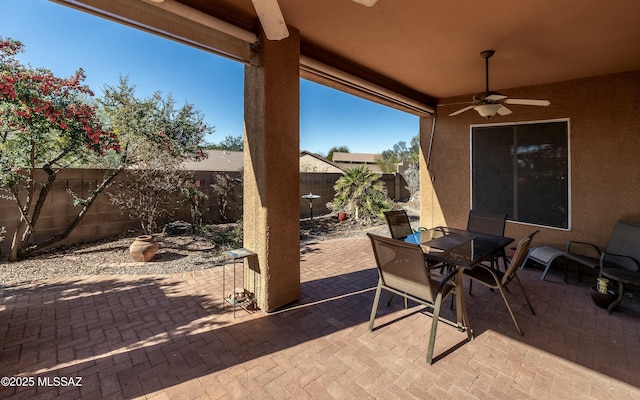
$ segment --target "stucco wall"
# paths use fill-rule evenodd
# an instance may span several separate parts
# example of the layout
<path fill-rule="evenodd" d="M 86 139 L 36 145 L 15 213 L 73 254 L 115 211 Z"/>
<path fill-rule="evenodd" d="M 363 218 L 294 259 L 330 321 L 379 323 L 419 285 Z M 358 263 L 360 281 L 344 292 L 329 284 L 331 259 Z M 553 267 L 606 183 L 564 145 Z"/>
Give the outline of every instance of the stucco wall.
<path fill-rule="evenodd" d="M 549 243 L 563 249 L 567 240 L 586 240 L 602 246 L 606 244 L 616 222 L 620 220 L 640 221 L 640 71 L 498 91 L 513 98 L 548 99 L 552 104 L 548 107 L 508 105 L 514 113 L 506 117 L 496 116 L 487 121 L 472 110 L 454 117 L 447 116 L 464 105 L 443 105 L 471 100 L 472 95 L 441 100 L 438 108 L 428 171 L 426 167 L 431 136 L 431 118 L 421 118 L 421 144 L 423 157 L 421 167 L 421 226 L 433 226 L 443 224 L 455 227 L 465 227 L 470 204 L 470 125 L 489 123 L 540 121 L 564 118 L 569 118 L 571 230 L 543 228 L 533 244 Z M 506 236 L 519 238 L 538 228 L 527 224 L 507 222 Z"/>

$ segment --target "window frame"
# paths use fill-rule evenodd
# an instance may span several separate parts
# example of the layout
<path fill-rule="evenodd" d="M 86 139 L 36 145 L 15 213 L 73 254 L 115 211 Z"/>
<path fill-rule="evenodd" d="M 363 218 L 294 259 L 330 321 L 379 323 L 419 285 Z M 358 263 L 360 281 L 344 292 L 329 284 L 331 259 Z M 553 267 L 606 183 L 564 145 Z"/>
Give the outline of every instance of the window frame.
<path fill-rule="evenodd" d="M 565 122 L 567 126 L 567 217 L 567 228 L 561 227 L 545 225 L 508 219 L 506 220 L 512 223 L 521 225 L 538 227 L 563 231 L 571 231 L 572 227 L 572 185 L 571 134 L 571 126 L 569 118 L 560 118 L 556 119 L 539 120 L 497 123 L 477 124 L 470 125 L 469 132 L 469 198 L 470 198 L 469 209 L 473 208 L 473 134 L 474 128 L 487 128 L 505 126 L 530 125 L 561 122 Z"/>

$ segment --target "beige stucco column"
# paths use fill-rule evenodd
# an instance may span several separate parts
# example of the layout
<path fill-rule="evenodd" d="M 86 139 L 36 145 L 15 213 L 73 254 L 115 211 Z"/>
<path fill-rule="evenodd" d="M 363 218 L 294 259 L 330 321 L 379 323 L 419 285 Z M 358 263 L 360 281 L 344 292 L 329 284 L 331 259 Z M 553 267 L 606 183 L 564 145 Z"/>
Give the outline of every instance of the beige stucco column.
<path fill-rule="evenodd" d="M 271 311 L 300 298 L 299 208 L 300 198 L 299 160 L 299 32 L 290 28 L 290 37 L 280 41 L 270 41 L 263 39 L 250 64 L 245 67 L 245 128 L 243 222 L 244 230 L 244 247 L 257 253 L 259 272 L 258 305 L 264 311 Z M 245 264 L 246 279 L 245 286 L 252 286 L 254 268 Z"/>
<path fill-rule="evenodd" d="M 433 149 L 436 147 L 434 142 L 436 138 L 433 134 L 432 130 L 435 126 L 434 121 L 435 116 L 431 117 L 423 117 L 420 117 L 420 164 L 419 168 L 420 172 L 420 226 L 427 227 L 432 227 L 440 225 L 446 225 L 440 204 L 434 184 L 436 177 L 430 169 L 431 167 L 430 161 L 433 159 Z"/>

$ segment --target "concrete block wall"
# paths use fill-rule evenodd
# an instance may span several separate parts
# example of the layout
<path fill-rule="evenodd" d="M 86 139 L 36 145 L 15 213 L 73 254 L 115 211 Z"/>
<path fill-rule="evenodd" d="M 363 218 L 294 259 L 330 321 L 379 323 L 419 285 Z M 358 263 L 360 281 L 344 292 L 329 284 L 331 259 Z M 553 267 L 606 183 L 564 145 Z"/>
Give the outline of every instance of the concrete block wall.
<path fill-rule="evenodd" d="M 37 225 L 37 232 L 34 236 L 34 241 L 40 241 L 63 231 L 79 212 L 80 208 L 73 206 L 74 197 L 67 192 L 70 190 L 83 197 L 103 179 L 104 171 L 92 169 L 67 169 L 59 175 L 43 209 Z M 99 196 L 81 222 L 67 238 L 55 246 L 66 245 L 103 239 L 117 236 L 128 231 L 140 231 L 139 222 L 122 213 L 120 209 L 110 203 L 108 194 L 104 193 Z M 334 186 L 341 173 L 300 173 L 300 218 L 309 217 L 309 201 L 301 198 L 302 195 L 312 193 L 322 196 L 313 202 L 313 215 L 322 215 L 331 212 L 325 205 L 334 198 Z M 215 176 L 222 172 L 196 171 L 195 178 L 200 190 L 208 195 L 208 199 L 203 202 L 202 206 L 204 210 L 203 220 L 209 222 L 222 222 L 217 195 L 211 186 L 215 183 Z M 4 242 L 0 242 L 0 256 L 9 252 L 12 235 L 16 228 L 19 214 L 14 202 L 0 197 L 0 225 L 5 227 L 7 231 Z M 381 177 L 387 186 L 390 197 L 396 200 L 408 197 L 406 184 L 400 175 L 386 174 Z M 228 220 L 236 220 L 242 218 L 242 187 L 238 186 L 231 195 L 230 206 L 227 215 Z M 172 220 L 183 220 L 192 222 L 188 204 L 184 204 L 175 210 Z M 36 179 L 41 180 L 45 178 L 44 171 L 36 170 Z M 241 172 L 223 172 L 233 177 L 241 178 Z M 126 172 L 115 179 L 126 179 Z M 113 190 L 113 186 L 106 191 Z"/>

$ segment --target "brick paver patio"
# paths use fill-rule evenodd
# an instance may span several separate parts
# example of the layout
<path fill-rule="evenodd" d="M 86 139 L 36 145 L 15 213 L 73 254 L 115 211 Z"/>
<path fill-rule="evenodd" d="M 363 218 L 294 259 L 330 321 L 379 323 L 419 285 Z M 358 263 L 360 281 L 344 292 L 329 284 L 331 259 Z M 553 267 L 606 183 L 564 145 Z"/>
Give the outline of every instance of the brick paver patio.
<path fill-rule="evenodd" d="M 500 296 L 478 286 L 465 298 L 476 340 L 464 342 L 466 335 L 443 323 L 439 325 L 435 353 L 440 356 L 431 367 L 424 362 L 431 320 L 423 308 L 415 305 L 404 311 L 400 299 L 379 311 L 374 332 L 366 330 L 377 277 L 370 246 L 366 238 L 327 241 L 301 247 L 302 300 L 270 315 L 260 312 L 250 315 L 240 310 L 234 320 L 230 308 L 221 309 L 221 268 L 215 268 L 180 276 L 96 276 L 51 280 L 4 289 L 0 297 L 0 376 L 22 378 L 23 387 L 0 387 L 0 398 L 175 399 L 309 399 L 379 398 L 384 399 L 640 399 L 640 300 L 630 297 L 611 315 L 593 305 L 588 293 L 589 283 L 576 283 L 574 275 L 566 285 L 559 270 L 552 272 L 544 282 L 539 279 L 541 270 L 529 269 L 519 272 L 537 313 L 533 317 L 513 285 L 511 303 L 525 334 L 519 337 Z M 53 377 L 81 377 L 81 387 L 58 385 Z M 445 306 L 442 316 L 453 320 L 455 313 Z"/>

